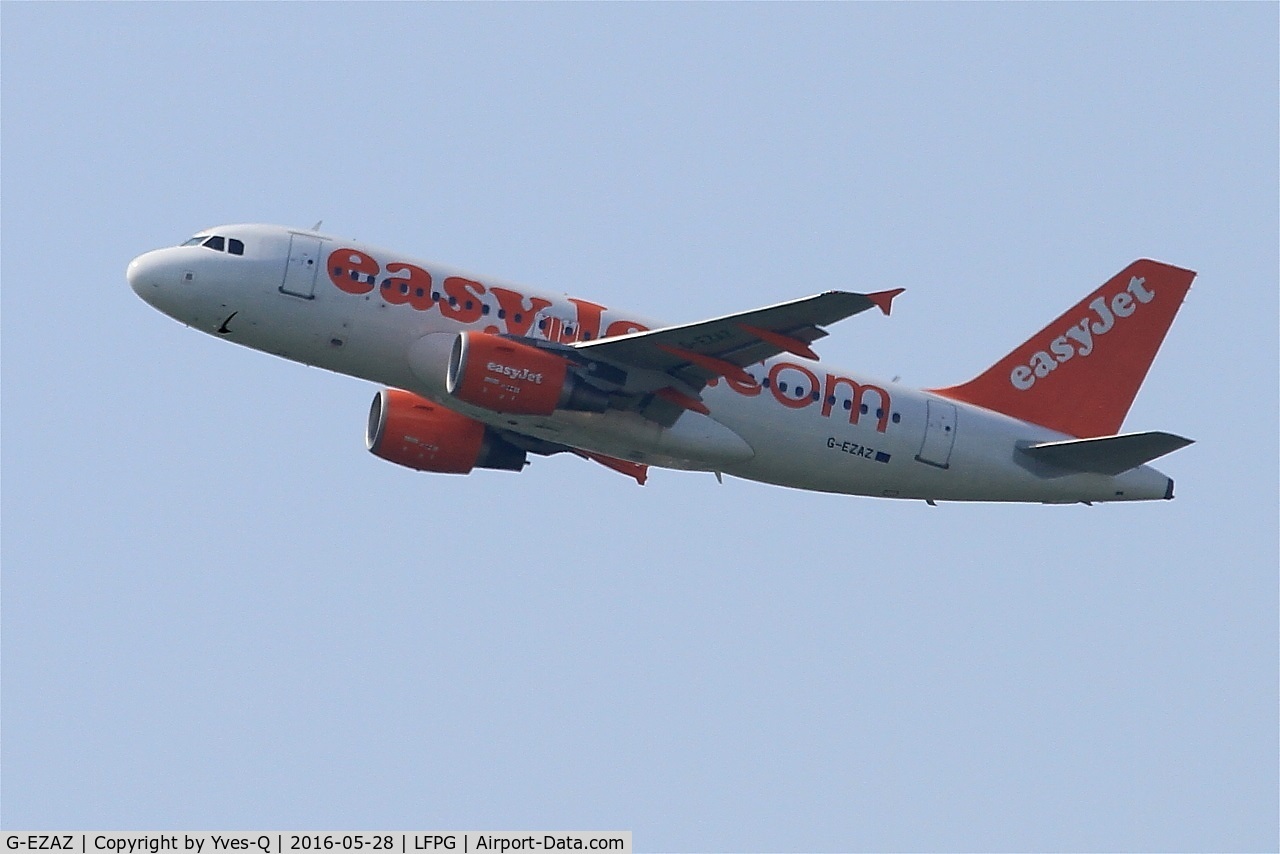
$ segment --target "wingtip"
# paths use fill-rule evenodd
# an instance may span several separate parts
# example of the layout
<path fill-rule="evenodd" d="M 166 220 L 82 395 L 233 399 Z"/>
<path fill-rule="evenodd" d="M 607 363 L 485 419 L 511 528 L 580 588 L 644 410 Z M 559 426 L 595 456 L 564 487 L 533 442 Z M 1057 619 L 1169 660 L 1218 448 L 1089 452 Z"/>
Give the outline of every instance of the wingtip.
<path fill-rule="evenodd" d="M 887 316 L 890 315 L 893 299 L 905 291 L 904 287 L 895 289 L 866 294 L 866 297 Z"/>

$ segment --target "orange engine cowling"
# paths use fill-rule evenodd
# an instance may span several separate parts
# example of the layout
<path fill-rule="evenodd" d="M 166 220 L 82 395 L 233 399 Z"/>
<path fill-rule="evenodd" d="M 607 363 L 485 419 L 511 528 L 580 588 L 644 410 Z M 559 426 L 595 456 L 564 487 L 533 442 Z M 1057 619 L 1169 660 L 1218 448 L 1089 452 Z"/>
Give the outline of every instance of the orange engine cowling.
<path fill-rule="evenodd" d="M 370 410 L 366 439 L 367 449 L 382 459 L 420 471 L 465 474 L 476 468 L 484 468 L 520 471 L 527 462 L 526 452 L 503 439 L 486 425 L 408 392 L 394 389 L 383 389 L 376 394 Z"/>
<path fill-rule="evenodd" d="M 449 361 L 446 382 L 448 392 L 462 401 L 497 412 L 525 415 L 550 415 L 555 409 L 601 412 L 608 408 L 608 394 L 578 380 L 569 372 L 570 362 L 560 355 L 491 334 L 480 332 L 462 332 L 456 337 Z"/>

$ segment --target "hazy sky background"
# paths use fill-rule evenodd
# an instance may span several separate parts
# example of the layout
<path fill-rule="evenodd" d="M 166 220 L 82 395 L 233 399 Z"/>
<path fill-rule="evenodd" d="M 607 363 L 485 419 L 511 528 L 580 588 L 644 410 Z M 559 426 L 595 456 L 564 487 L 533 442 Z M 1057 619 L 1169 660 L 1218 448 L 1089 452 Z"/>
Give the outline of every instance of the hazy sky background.
<path fill-rule="evenodd" d="M 3 4 L 3 785 L 0 820 L 6 828 L 633 829 L 638 850 L 925 849 L 1276 850 L 1277 840 L 1277 581 L 1278 7 L 1274 4 L 655 5 Z M 822 291 L 907 288 L 890 319 L 866 315 L 840 323 L 819 348 L 826 362 L 921 386 L 968 379 L 1138 256 L 1189 266 L 1200 275 L 1125 425 L 1198 440 L 1160 464 L 1178 483 L 1177 501 L 1089 508 L 905 503 L 822 495 L 655 469 L 646 488 L 581 459 L 540 458 L 522 474 L 419 475 L 373 458 L 362 445 L 371 385 L 248 351 L 184 328 L 139 301 L 123 278 L 129 258 L 219 223 L 259 221 L 306 227 L 323 218 L 326 232 L 682 322 Z"/>

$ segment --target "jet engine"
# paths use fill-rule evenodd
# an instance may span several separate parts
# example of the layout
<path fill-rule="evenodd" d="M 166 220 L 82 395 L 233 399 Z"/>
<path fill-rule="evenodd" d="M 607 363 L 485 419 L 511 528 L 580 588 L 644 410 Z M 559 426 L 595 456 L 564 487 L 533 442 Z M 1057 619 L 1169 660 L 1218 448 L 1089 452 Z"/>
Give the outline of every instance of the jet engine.
<path fill-rule="evenodd" d="M 520 471 L 527 462 L 527 452 L 506 441 L 486 425 L 408 392 L 394 389 L 383 389 L 376 394 L 370 410 L 366 438 L 367 447 L 376 456 L 394 463 L 421 471 L 467 474 L 474 468 L 483 468 Z"/>
<path fill-rule="evenodd" d="M 609 399 L 606 393 L 582 381 L 570 371 L 571 363 L 561 355 L 488 333 L 468 331 L 457 335 L 449 359 L 446 382 L 447 391 L 461 401 L 497 412 L 524 415 L 549 415 L 556 409 L 602 412 L 608 409 Z"/>

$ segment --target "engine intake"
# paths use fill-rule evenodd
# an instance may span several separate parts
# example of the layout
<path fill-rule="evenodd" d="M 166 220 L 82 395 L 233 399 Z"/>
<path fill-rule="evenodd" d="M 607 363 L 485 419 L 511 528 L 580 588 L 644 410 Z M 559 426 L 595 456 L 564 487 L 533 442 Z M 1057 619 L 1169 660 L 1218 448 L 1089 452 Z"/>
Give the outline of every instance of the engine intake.
<path fill-rule="evenodd" d="M 503 439 L 487 425 L 405 391 L 385 388 L 376 394 L 371 406 L 366 435 L 366 445 L 371 452 L 382 459 L 420 471 L 467 474 L 474 468 L 520 471 L 528 461 L 526 452 Z"/>
<path fill-rule="evenodd" d="M 450 394 L 467 403 L 497 412 L 525 415 L 548 415 L 557 409 L 602 412 L 608 408 L 608 394 L 583 382 L 570 372 L 570 362 L 560 355 L 488 333 L 464 332 L 456 336 L 447 368 L 446 388 Z"/>

